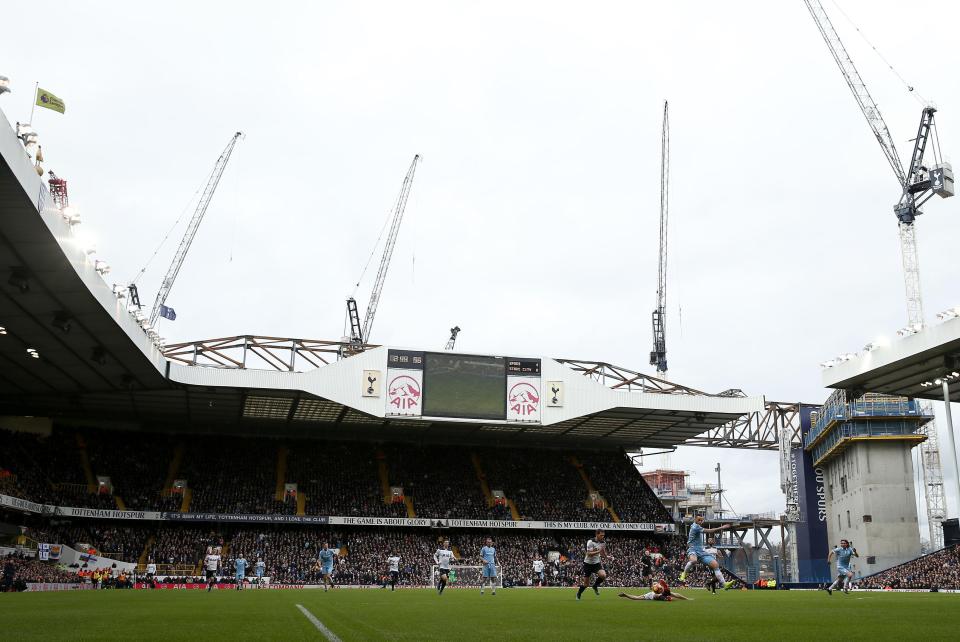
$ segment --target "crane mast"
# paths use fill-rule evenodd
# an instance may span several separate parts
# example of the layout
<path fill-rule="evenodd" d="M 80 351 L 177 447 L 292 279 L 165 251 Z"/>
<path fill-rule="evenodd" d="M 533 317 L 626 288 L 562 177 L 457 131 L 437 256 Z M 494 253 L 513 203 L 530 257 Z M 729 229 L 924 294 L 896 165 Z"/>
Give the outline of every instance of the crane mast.
<path fill-rule="evenodd" d="M 201 222 L 210 203 L 236 144 L 243 132 L 236 132 L 216 162 L 211 174 L 171 264 L 161 284 L 149 317 L 149 325 L 155 328 L 161 310 L 172 288 Z"/>
<path fill-rule="evenodd" d="M 360 325 L 359 314 L 355 299 L 349 298 L 347 302 L 347 312 L 350 324 L 350 343 L 357 346 L 369 341 L 374 319 L 396 241 L 413 181 L 417 165 L 420 159 L 419 155 L 415 155 L 410 165 L 392 210 L 393 214 L 391 224 L 378 270 L 372 289 L 362 325 Z"/>
<path fill-rule="evenodd" d="M 458 325 L 450 329 L 450 337 L 445 345 L 444 350 L 452 350 L 454 349 L 457 337 L 461 329 Z"/>
<path fill-rule="evenodd" d="M 935 107 L 924 107 L 908 171 L 904 170 L 889 130 L 879 110 L 819 0 L 804 0 L 828 48 L 868 123 L 901 187 L 901 198 L 894 208 L 898 221 L 907 308 L 908 329 L 918 332 L 924 325 L 924 317 L 916 236 L 915 220 L 921 213 L 919 207 L 935 194 L 945 198 L 953 195 L 953 175 L 949 164 L 939 162 L 930 167 L 925 164 L 924 157 L 928 141 L 935 126 L 934 121 Z M 943 546 L 942 522 L 946 515 L 942 470 L 936 424 L 932 421 L 919 430 L 928 437 L 920 446 L 925 489 L 925 495 L 931 545 L 936 549 Z M 923 408 L 933 414 L 928 403 Z"/>
<path fill-rule="evenodd" d="M 661 149 L 659 242 L 658 282 L 656 307 L 652 314 L 653 348 L 650 354 L 650 365 L 655 365 L 658 374 L 665 377 L 667 373 L 666 344 L 665 334 L 666 300 L 667 246 L 668 239 L 669 171 L 669 130 L 668 103 L 665 99 L 663 113 Z"/>

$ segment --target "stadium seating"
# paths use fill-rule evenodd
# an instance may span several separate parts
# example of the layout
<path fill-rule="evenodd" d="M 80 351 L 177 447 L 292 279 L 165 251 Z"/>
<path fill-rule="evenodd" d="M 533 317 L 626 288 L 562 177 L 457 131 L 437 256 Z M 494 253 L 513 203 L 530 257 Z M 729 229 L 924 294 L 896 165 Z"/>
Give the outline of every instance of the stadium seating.
<path fill-rule="evenodd" d="M 418 516 L 442 519 L 452 518 L 475 519 L 500 519 L 502 515 L 493 516 L 481 489 L 468 452 L 463 449 L 431 446 L 424 447 L 404 446 L 395 446 L 386 450 L 386 460 L 389 467 L 391 481 L 403 487 L 406 496 L 411 497 Z"/>
<path fill-rule="evenodd" d="M 960 546 L 953 546 L 935 552 L 862 579 L 857 583 L 860 588 L 923 589 L 941 589 L 960 590 Z"/>
<path fill-rule="evenodd" d="M 190 511 L 219 513 L 296 514 L 298 507 L 296 497 L 277 501 L 278 452 L 282 446 L 287 452 L 283 481 L 297 484 L 306 515 L 408 517 L 405 503 L 384 503 L 390 486 L 402 486 L 418 517 L 513 520 L 510 506 L 494 504 L 482 488 L 478 466 L 489 490 L 501 490 L 525 520 L 611 521 L 613 514 L 628 522 L 670 522 L 667 511 L 626 458 L 614 453 L 577 453 L 509 448 L 464 448 L 444 446 L 375 445 L 367 443 L 251 438 L 229 439 L 212 436 L 181 436 L 86 429 L 79 432 L 58 428 L 50 438 L 0 431 L 0 493 L 40 502 L 66 506 L 137 510 L 180 511 L 185 498 L 166 489 L 169 473 L 188 482 Z M 590 504 L 588 486 L 575 464 L 579 460 L 586 477 L 607 501 L 614 512 Z M 115 495 L 90 493 L 96 476 L 110 477 Z M 178 467 L 171 465 L 179 451 Z"/>
<path fill-rule="evenodd" d="M 547 554 L 553 550 L 561 555 L 557 563 L 546 565 L 547 585 L 572 585 L 577 578 L 589 532 L 553 534 L 545 533 L 485 533 L 475 530 L 428 531 L 392 528 L 364 528 L 339 531 L 307 526 L 272 525 L 255 528 L 178 525 L 157 527 L 149 525 L 97 526 L 77 520 L 80 524 L 67 527 L 47 527 L 31 530 L 29 536 L 40 541 L 56 541 L 74 546 L 81 541 L 105 555 L 123 561 L 154 560 L 162 573 L 192 575 L 198 572 L 208 546 L 222 546 L 224 553 L 224 575 L 232 575 L 233 559 L 242 554 L 248 561 L 250 570 L 257 558 L 262 558 L 275 583 L 313 583 L 321 581 L 315 563 L 323 540 L 341 551 L 342 558 L 335 568 L 334 579 L 340 584 L 381 585 L 386 575 L 386 558 L 394 551 L 401 556 L 401 585 L 425 585 L 429 583 L 434 553 L 443 538 L 449 538 L 460 565 L 479 566 L 479 550 L 488 534 L 493 537 L 505 585 L 526 585 L 532 583 L 532 564 L 537 553 L 547 562 Z M 682 568 L 684 561 L 684 544 L 677 536 L 640 536 L 624 533 L 611 533 L 607 544 L 614 561 L 606 562 L 611 586 L 636 586 L 643 583 L 639 560 L 644 549 L 650 550 L 657 559 L 654 575 L 672 581 Z M 691 585 L 702 585 L 707 580 L 707 572 L 691 574 Z"/>
<path fill-rule="evenodd" d="M 300 441 L 290 446 L 286 477 L 288 482 L 298 483 L 298 491 L 306 495 L 306 514 L 321 515 L 407 517 L 406 508 L 401 504 L 384 504 L 384 489 L 380 486 L 374 448 L 371 444 L 309 441 Z"/>

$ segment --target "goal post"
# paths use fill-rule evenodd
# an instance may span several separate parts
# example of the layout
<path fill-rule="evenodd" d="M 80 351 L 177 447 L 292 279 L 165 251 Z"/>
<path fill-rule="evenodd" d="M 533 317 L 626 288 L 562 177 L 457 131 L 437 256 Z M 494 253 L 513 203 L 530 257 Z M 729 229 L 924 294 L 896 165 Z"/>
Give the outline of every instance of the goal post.
<path fill-rule="evenodd" d="M 448 587 L 456 587 L 479 588 L 484 579 L 482 575 L 483 566 L 475 565 L 451 565 L 448 580 Z M 439 580 L 439 568 L 436 564 L 431 567 L 431 585 L 435 587 Z M 496 564 L 497 576 L 494 582 L 495 587 L 502 588 L 503 582 L 502 566 Z"/>

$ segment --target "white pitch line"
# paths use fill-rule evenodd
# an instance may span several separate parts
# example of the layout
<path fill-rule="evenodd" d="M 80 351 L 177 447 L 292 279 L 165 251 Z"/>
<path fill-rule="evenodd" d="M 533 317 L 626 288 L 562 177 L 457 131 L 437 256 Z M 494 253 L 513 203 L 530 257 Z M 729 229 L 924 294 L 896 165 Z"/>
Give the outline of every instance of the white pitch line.
<path fill-rule="evenodd" d="M 341 639 L 329 629 L 307 609 L 302 604 L 296 604 L 296 606 L 304 615 L 316 628 L 319 631 L 331 642 L 341 642 Z"/>

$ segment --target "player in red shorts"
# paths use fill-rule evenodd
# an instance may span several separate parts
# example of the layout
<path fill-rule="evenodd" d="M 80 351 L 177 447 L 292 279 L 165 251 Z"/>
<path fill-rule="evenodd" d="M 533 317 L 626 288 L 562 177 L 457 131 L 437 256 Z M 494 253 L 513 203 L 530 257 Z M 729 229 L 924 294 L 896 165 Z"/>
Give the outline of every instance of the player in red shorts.
<path fill-rule="evenodd" d="M 686 601 L 691 599 L 672 592 L 668 584 L 664 580 L 660 580 L 653 583 L 649 592 L 643 595 L 633 595 L 625 593 L 619 593 L 618 596 L 624 598 L 636 601 L 665 601 L 682 600 Z"/>

